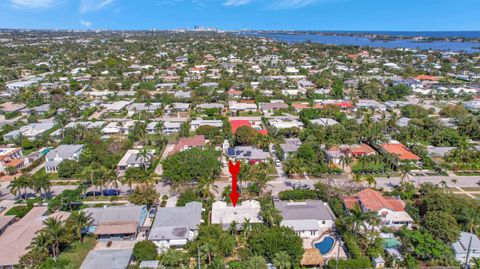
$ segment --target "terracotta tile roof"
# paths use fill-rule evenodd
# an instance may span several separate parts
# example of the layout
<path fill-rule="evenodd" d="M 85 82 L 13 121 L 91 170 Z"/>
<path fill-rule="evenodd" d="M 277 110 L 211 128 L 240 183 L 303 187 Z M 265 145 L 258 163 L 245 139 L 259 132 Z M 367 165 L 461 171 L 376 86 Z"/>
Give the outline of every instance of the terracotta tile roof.
<path fill-rule="evenodd" d="M 405 203 L 401 200 L 384 196 L 379 192 L 369 188 L 366 188 L 358 193 L 354 196 L 345 196 L 342 198 L 347 208 L 351 209 L 359 202 L 361 202 L 363 206 L 367 209 L 371 211 L 378 211 L 384 208 L 389 209 L 393 211 L 405 211 Z"/>
<path fill-rule="evenodd" d="M 375 151 L 375 150 L 368 145 L 363 143 L 362 144 L 354 145 L 350 148 L 352 155 L 368 155 L 376 152 Z"/>
<path fill-rule="evenodd" d="M 17 167 L 22 164 L 23 164 L 24 160 L 22 159 L 14 159 L 6 163 L 6 166 L 13 167 Z"/>
<path fill-rule="evenodd" d="M 389 144 L 384 144 L 380 145 L 385 151 L 391 154 L 396 155 L 398 156 L 400 160 L 408 160 L 417 161 L 421 159 L 421 158 L 410 151 L 407 147 L 400 143 L 387 143 Z"/>
<path fill-rule="evenodd" d="M 438 81 L 439 79 L 439 78 L 435 76 L 425 75 L 419 75 L 414 78 L 418 80 L 423 80 Z"/>
<path fill-rule="evenodd" d="M 206 141 L 204 136 L 202 135 L 196 135 L 198 136 L 190 137 L 183 137 L 179 139 L 179 141 L 175 146 L 171 153 L 172 154 L 179 152 L 186 147 L 202 147 L 205 145 Z"/>

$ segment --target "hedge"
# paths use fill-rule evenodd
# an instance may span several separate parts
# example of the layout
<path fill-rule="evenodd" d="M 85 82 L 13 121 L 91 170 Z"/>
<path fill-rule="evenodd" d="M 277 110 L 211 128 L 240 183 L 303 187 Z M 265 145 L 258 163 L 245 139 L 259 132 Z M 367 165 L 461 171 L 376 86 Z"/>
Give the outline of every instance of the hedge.
<path fill-rule="evenodd" d="M 318 199 L 318 195 L 316 191 L 315 190 L 301 189 L 296 189 L 292 190 L 289 190 L 283 191 L 279 193 L 279 198 L 282 200 L 293 200 L 295 201 L 313 199 Z"/>

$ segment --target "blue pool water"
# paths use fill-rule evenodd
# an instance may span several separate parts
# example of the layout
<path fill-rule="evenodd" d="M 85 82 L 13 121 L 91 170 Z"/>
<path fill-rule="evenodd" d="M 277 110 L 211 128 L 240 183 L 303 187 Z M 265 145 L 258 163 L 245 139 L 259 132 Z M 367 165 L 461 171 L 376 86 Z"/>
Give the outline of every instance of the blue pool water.
<path fill-rule="evenodd" d="M 334 241 L 333 237 L 327 236 L 325 237 L 324 237 L 322 241 L 314 244 L 314 247 L 318 249 L 322 255 L 324 255 L 330 252 L 333 247 L 334 243 Z"/>

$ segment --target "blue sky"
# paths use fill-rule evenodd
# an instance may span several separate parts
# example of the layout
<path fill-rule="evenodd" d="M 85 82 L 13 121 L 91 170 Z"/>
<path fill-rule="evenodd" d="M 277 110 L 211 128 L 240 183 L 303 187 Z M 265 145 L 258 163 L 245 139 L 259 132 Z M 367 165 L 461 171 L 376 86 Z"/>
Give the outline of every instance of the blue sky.
<path fill-rule="evenodd" d="M 234 29 L 335 30 L 365 30 L 454 31 L 480 31 L 480 0 L 474 0 L 0 0 L 0 28 L 72 29 L 159 29 L 192 28 L 196 25 L 211 26 L 229 30 Z"/>

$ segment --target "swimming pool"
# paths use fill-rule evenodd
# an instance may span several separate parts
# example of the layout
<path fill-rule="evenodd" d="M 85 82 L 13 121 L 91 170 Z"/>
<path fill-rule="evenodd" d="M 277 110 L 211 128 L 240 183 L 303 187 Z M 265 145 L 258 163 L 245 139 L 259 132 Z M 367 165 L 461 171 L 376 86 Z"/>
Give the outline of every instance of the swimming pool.
<path fill-rule="evenodd" d="M 332 249 L 335 241 L 333 237 L 329 236 L 325 236 L 322 241 L 315 243 L 314 246 L 315 248 L 319 249 L 320 253 L 323 255 L 324 255 L 330 252 Z"/>

